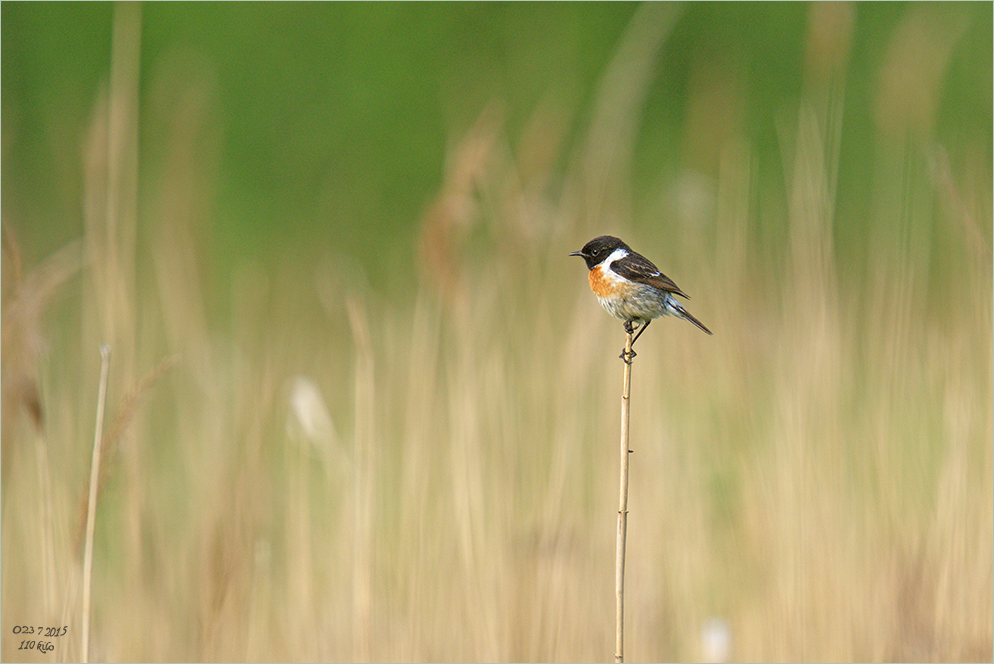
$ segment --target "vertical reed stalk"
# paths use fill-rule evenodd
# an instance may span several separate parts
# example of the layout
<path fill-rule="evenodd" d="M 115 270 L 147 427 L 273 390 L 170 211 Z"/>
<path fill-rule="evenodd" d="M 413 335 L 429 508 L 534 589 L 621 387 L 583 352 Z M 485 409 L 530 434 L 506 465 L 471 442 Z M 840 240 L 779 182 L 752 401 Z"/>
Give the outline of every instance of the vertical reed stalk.
<path fill-rule="evenodd" d="M 626 540 L 627 533 L 629 462 L 629 434 L 631 367 L 634 357 L 632 350 L 633 332 L 629 325 L 625 350 L 622 356 L 624 366 L 621 420 L 620 451 L 620 484 L 616 559 L 616 643 L 615 662 L 624 662 L 624 583 Z"/>
<path fill-rule="evenodd" d="M 91 595 L 92 558 L 96 508 L 103 438 L 103 425 L 109 369 L 110 349 L 107 344 L 101 344 L 101 372 L 98 392 L 97 413 L 90 478 L 83 565 L 82 634 L 81 662 L 88 663 Z"/>
<path fill-rule="evenodd" d="M 356 350 L 355 391 L 354 503 L 353 567 L 352 628 L 353 648 L 352 661 L 372 661 L 373 632 L 373 503 L 375 490 L 373 466 L 376 386 L 374 359 L 368 319 L 363 302 L 354 296 L 345 299 Z"/>

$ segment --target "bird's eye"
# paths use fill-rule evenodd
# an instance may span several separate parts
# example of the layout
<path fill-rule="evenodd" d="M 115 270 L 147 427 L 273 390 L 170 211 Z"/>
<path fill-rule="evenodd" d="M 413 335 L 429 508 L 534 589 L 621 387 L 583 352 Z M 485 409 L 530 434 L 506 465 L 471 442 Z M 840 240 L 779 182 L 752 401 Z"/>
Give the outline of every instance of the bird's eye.
<path fill-rule="evenodd" d="M 595 248 L 591 250 L 591 256 L 597 257 L 596 256 L 599 254 L 600 250 Z"/>

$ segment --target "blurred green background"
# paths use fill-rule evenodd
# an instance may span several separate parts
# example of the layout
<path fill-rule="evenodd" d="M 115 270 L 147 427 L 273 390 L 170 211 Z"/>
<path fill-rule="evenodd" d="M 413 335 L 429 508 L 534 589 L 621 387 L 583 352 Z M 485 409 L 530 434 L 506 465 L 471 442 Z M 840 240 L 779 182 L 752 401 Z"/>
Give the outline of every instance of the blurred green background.
<path fill-rule="evenodd" d="M 355 252 L 370 268 L 387 258 L 393 271 L 410 263 L 417 218 L 441 181 L 447 136 L 464 129 L 489 101 L 503 100 L 511 126 L 519 126 L 545 97 L 581 107 L 635 6 L 623 3 L 597 3 L 582 7 L 560 4 L 319 4 L 161 3 L 142 8 L 141 78 L 143 91 L 173 56 L 191 58 L 183 65 L 206 70 L 216 86 L 216 122 L 221 132 L 217 199 L 210 220 L 211 251 L 229 267 L 234 254 L 269 255 L 304 242 L 317 251 Z M 80 132 L 89 124 L 98 87 L 107 82 L 113 7 L 109 4 L 37 4 L 3 7 L 5 175 L 7 207 L 30 220 L 43 252 L 81 234 L 79 207 L 80 173 L 64 160 L 78 156 Z M 142 147 L 165 139 L 143 127 Z M 645 157 L 654 162 L 661 153 L 655 149 Z M 675 107 L 661 98 L 659 111 Z M 371 269 L 380 286 L 385 276 Z M 143 112 L 151 101 L 142 95 Z"/>
<path fill-rule="evenodd" d="M 680 320 L 659 322 L 642 337 L 634 370 L 626 637 L 630 661 L 748 660 L 759 661 L 990 661 L 994 636 L 994 444 L 992 440 L 992 3 L 2 3 L 3 414 L 2 660 L 71 661 L 82 658 L 81 556 L 101 342 L 113 348 L 94 550 L 91 659 L 113 661 L 598 661 L 612 657 L 620 325 L 597 307 L 580 262 L 566 255 L 600 233 L 620 234 L 693 296 L 687 308 L 716 333 L 710 338 Z M 17 649 L 10 621 L 70 626 L 51 655 Z"/>
<path fill-rule="evenodd" d="M 503 104 L 510 149 L 517 150 L 522 128 L 543 102 L 567 110 L 567 141 L 576 141 L 587 127 L 594 88 L 636 7 L 630 3 L 251 4 L 247 3 L 151 3 L 142 9 L 139 118 L 151 115 L 153 81 L 172 65 L 211 80 L 218 145 L 217 188 L 205 236 L 221 269 L 228 268 L 238 255 L 270 256 L 289 246 L 356 254 L 380 287 L 398 270 L 397 283 L 409 278 L 418 217 L 441 181 L 447 140 L 461 133 L 490 101 Z M 809 7 L 796 3 L 702 3 L 686 5 L 654 64 L 643 104 L 637 111 L 631 169 L 635 225 L 666 225 L 651 215 L 655 185 L 688 169 L 714 179 L 721 142 L 734 134 L 750 142 L 762 184 L 782 188 L 778 123 L 795 110 L 801 97 Z M 102 3 L 10 3 L 3 6 L 4 211 L 25 237 L 26 248 L 38 257 L 82 234 L 80 136 L 92 117 L 95 94 L 108 80 L 113 5 Z M 859 262 L 871 219 L 876 95 L 887 44 L 910 10 L 903 2 L 855 5 L 843 111 L 836 234 L 842 258 Z M 958 3 L 937 12 L 937 29 L 954 31 L 937 84 L 941 93 L 929 117 L 928 136 L 956 154 L 968 147 L 991 151 L 991 9 L 988 3 Z M 706 111 L 737 126 L 716 126 L 711 145 L 687 144 L 688 103 L 694 75 L 723 76 L 725 98 L 715 97 Z M 161 126 L 142 121 L 140 140 L 143 156 L 167 139 Z M 784 228 L 753 231 L 781 237 Z M 390 271 L 377 270 L 386 256 Z"/>

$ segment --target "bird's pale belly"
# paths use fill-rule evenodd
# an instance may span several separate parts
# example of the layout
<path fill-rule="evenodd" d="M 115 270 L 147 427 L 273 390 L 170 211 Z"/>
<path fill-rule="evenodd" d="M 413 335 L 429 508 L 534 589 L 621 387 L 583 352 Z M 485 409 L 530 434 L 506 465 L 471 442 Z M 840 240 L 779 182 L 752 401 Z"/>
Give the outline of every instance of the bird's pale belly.
<path fill-rule="evenodd" d="M 618 319 L 626 321 L 628 320 L 647 321 L 669 313 L 667 300 L 671 297 L 661 290 L 646 286 L 628 286 L 618 288 L 615 296 L 604 297 L 598 296 L 599 301 L 606 311 Z"/>

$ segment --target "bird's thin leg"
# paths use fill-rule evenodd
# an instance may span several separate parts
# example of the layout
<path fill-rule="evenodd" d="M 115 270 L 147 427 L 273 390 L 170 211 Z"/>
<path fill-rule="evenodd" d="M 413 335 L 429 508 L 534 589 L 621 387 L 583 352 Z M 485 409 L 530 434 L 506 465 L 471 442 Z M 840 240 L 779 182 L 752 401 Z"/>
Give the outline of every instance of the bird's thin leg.
<path fill-rule="evenodd" d="M 648 326 L 652 320 L 646 320 L 642 326 L 639 329 L 632 342 L 632 346 L 634 344 Z"/>
<path fill-rule="evenodd" d="M 628 364 L 631 364 L 636 354 L 634 350 L 628 351 L 627 343 L 625 348 L 623 348 L 620 358 L 621 359 Z M 624 328 L 627 334 L 631 335 L 634 331 L 634 320 L 626 320 L 624 323 Z M 641 333 L 641 329 L 644 329 L 644 325 L 639 331 L 639 335 Z M 638 335 L 634 336 L 637 340 Z M 634 338 L 632 343 L 634 344 Z"/>

